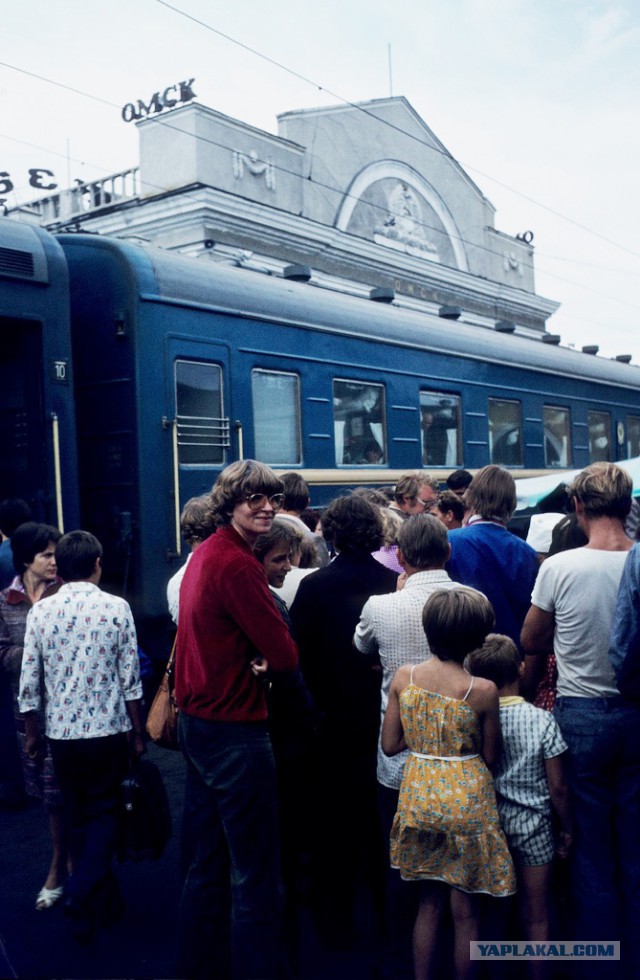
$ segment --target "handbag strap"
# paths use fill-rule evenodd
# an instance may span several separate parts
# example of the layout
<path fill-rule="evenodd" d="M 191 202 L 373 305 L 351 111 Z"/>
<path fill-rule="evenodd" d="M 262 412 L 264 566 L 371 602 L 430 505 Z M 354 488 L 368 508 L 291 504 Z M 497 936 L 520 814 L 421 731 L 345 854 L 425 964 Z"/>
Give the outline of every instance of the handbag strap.
<path fill-rule="evenodd" d="M 170 678 L 173 674 L 175 665 L 175 658 L 177 642 L 177 632 L 173 642 L 173 643 L 169 659 L 166 666 L 165 671 L 166 675 Z"/>

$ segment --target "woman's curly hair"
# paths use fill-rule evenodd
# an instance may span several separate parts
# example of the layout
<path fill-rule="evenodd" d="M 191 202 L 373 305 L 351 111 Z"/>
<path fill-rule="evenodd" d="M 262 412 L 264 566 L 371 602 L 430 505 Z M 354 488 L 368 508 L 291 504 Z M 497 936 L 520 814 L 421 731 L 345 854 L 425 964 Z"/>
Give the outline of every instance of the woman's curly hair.
<path fill-rule="evenodd" d="M 374 552 L 381 547 L 383 540 L 383 526 L 378 508 L 360 496 L 352 495 L 337 498 L 329 505 L 323 515 L 322 522 L 323 535 L 339 552 L 351 551 Z"/>

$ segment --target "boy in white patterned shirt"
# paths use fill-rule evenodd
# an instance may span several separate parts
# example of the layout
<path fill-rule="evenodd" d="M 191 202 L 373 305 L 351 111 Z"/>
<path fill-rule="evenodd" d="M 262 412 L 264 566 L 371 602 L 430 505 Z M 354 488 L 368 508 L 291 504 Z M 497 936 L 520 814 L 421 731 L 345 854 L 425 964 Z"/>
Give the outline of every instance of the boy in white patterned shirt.
<path fill-rule="evenodd" d="M 128 769 L 129 752 L 138 756 L 145 751 L 141 710 L 142 697 L 135 627 L 127 602 L 100 590 L 102 545 L 90 532 L 75 530 L 63 536 L 56 546 L 56 564 L 64 582 L 57 594 L 41 600 L 28 614 L 20 682 L 19 705 L 26 718 L 27 751 L 37 755 L 44 733 L 50 746 L 69 830 L 73 869 L 65 888 L 65 911 L 69 918 L 73 936 L 80 941 L 89 941 L 97 925 L 105 924 L 123 912 L 123 902 L 111 865 L 116 840 L 119 786 Z M 44 704 L 45 733 L 38 731 L 37 713 Z"/>
<path fill-rule="evenodd" d="M 568 747 L 552 714 L 528 703 L 519 695 L 520 681 L 524 666 L 516 646 L 508 636 L 490 633 L 482 647 L 467 658 L 466 667 L 473 675 L 494 681 L 498 689 L 500 700 L 500 719 L 503 743 L 501 756 L 493 772 L 500 821 L 514 859 L 518 880 L 522 915 L 531 941 L 543 942 L 549 939 L 548 899 L 551 863 L 554 853 L 566 858 L 572 842 L 572 826 L 568 787 L 565 780 L 562 758 Z M 555 847 L 552 825 L 552 809 L 556 812 L 560 825 L 559 840 Z"/>

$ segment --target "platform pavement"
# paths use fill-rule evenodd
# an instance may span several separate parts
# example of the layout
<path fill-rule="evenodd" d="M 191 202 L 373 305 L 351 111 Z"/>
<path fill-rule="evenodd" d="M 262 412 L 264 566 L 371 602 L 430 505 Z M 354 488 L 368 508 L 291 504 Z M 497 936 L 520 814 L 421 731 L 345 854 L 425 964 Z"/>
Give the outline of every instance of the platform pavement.
<path fill-rule="evenodd" d="M 0 809 L 0 978 L 39 980 L 103 980 L 174 979 L 175 917 L 179 895 L 178 830 L 182 804 L 184 777 L 184 762 L 180 753 L 159 749 L 151 745 L 147 756 L 161 768 L 169 797 L 174 823 L 174 835 L 159 862 L 123 863 L 115 867 L 128 905 L 124 919 L 110 929 L 101 931 L 90 946 L 81 946 L 68 937 L 64 916 L 60 907 L 39 913 L 34 907 L 35 898 L 44 880 L 50 856 L 46 818 L 40 804 L 32 803 L 19 810 Z M 363 932 L 354 950 L 336 953 L 321 946 L 310 923 L 309 911 L 302 909 L 302 943 L 299 976 L 302 980 L 368 980 L 372 975 L 374 937 Z"/>

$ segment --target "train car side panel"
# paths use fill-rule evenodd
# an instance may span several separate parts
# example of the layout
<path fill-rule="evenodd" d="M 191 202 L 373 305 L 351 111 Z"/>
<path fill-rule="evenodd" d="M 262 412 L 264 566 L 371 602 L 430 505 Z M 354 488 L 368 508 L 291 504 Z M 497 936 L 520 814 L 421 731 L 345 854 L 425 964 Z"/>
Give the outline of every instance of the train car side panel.
<path fill-rule="evenodd" d="M 79 519 L 77 484 L 76 436 L 67 265 L 56 239 L 40 229 L 0 218 L 0 330 L 2 337 L 0 357 L 0 389 L 2 393 L 0 412 L 0 498 L 16 496 L 26 499 L 31 506 L 35 519 L 56 525 L 66 530 L 76 527 Z"/>

